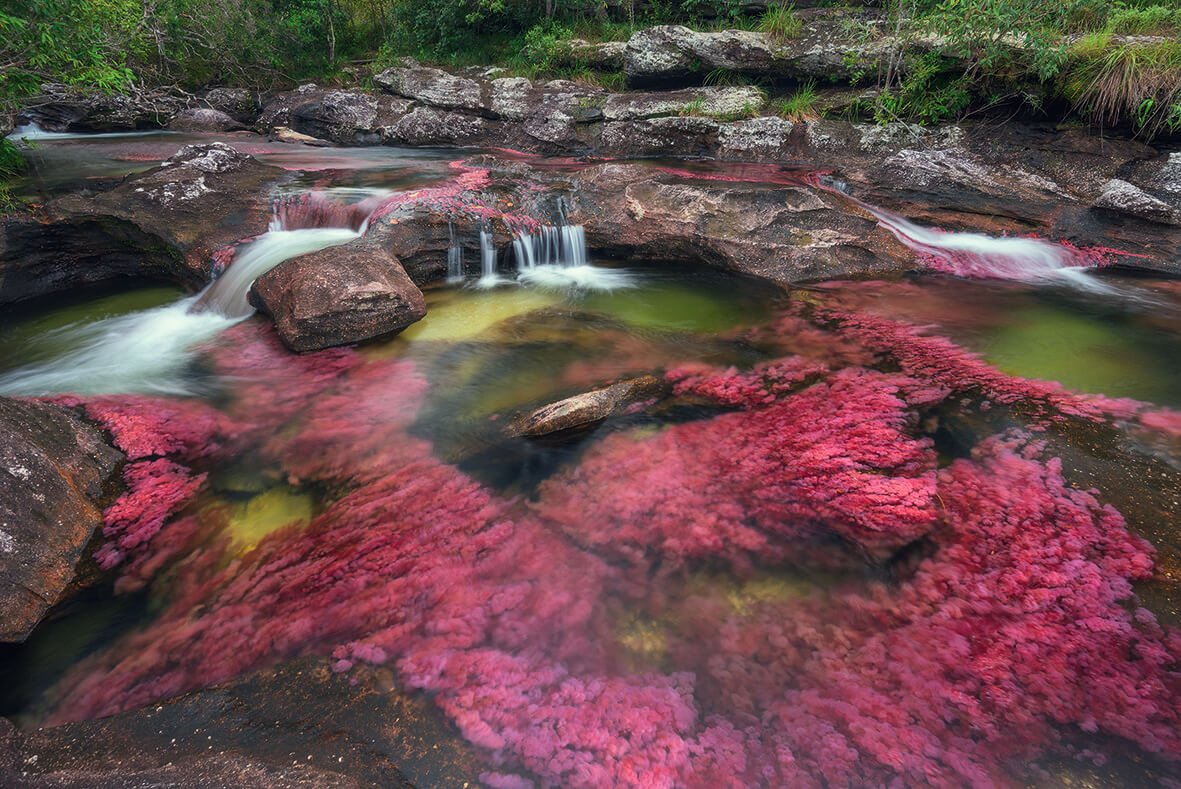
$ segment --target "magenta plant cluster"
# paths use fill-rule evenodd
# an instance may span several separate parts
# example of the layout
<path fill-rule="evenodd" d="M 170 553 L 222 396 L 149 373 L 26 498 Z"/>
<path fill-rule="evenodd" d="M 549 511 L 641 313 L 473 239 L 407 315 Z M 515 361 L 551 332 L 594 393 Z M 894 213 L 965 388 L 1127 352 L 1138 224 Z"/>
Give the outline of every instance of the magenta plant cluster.
<path fill-rule="evenodd" d="M 411 429 L 429 386 L 413 362 L 337 350 L 294 358 L 260 323 L 241 324 L 210 349 L 209 360 L 234 385 L 223 411 L 174 399 L 75 400 L 128 452 L 127 491 L 108 511 L 104 565 L 124 563 L 129 585 L 143 584 L 165 564 L 171 567 L 167 606 L 151 624 L 81 664 L 58 688 L 53 721 L 86 719 L 136 708 L 295 656 L 320 655 L 342 674 L 360 662 L 391 665 L 405 688 L 425 691 L 486 760 L 488 786 L 1009 785 L 1047 779 L 1043 760 L 1133 758 L 1175 763 L 1181 754 L 1181 636 L 1138 603 L 1132 584 L 1153 574 L 1153 551 L 1096 492 L 1074 488 L 1035 431 L 1063 419 L 1133 424 L 1149 411 L 1139 403 L 1078 396 L 1053 385 L 1006 376 L 942 337 L 870 315 L 819 309 L 811 316 L 787 314 L 777 327 L 799 351 L 746 371 L 687 366 L 667 371 L 677 397 L 713 405 L 711 415 L 657 429 L 635 428 L 607 434 L 539 486 L 530 500 L 504 498 L 440 459 Z M 281 529 L 244 554 L 233 554 L 216 508 L 187 509 L 208 470 L 249 446 L 291 483 L 330 491 L 312 524 Z M 924 426 L 924 416 L 949 399 L 1003 404 L 1026 416 L 1034 430 L 1013 429 L 982 439 L 969 456 L 941 463 Z M 758 577 L 806 579 L 821 570 L 828 581 L 783 584 L 791 593 L 741 594 Z M 639 650 L 626 633 L 640 621 L 651 645 Z M 1160 415 L 1144 418 L 1139 430 L 1172 423 Z"/>

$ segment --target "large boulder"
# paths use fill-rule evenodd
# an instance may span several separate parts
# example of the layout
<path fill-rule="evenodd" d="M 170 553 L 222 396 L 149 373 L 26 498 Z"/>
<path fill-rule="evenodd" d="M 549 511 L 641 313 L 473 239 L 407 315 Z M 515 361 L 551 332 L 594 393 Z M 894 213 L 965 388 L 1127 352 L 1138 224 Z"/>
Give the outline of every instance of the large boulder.
<path fill-rule="evenodd" d="M 413 64 L 389 69 L 374 76 L 374 82 L 385 91 L 394 95 L 412 99 L 437 108 L 476 111 L 484 109 L 482 84 L 475 80 L 438 69 Z"/>
<path fill-rule="evenodd" d="M 97 529 L 101 528 L 104 494 L 124 456 L 106 444 L 101 432 L 60 407 L 44 403 L 0 398 L 0 642 L 22 642 L 73 581 L 76 568 Z"/>
<path fill-rule="evenodd" d="M 258 118 L 258 125 L 263 130 L 272 132 L 285 127 L 310 137 L 343 144 L 360 145 L 378 144 L 387 140 L 389 130 L 411 109 L 411 102 L 404 99 L 357 90 L 323 89 L 311 84 L 271 97 Z"/>
<path fill-rule="evenodd" d="M 1181 226 L 1181 209 L 1152 195 L 1130 182 L 1116 178 L 1106 183 L 1101 193 L 1094 202 L 1094 208 L 1134 217 L 1152 222 L 1168 225 Z"/>
<path fill-rule="evenodd" d="M 400 119 L 388 129 L 389 142 L 413 146 L 471 145 L 484 140 L 489 133 L 489 122 L 482 117 L 459 112 L 440 110 L 429 107 L 418 107 Z"/>
<path fill-rule="evenodd" d="M 426 315 L 424 297 L 397 260 L 378 244 L 363 238 L 345 245 L 326 249 L 286 261 L 259 278 L 253 286 L 252 299 L 258 307 L 273 318 L 281 340 L 292 350 L 303 352 L 354 343 L 398 332 Z"/>
<path fill-rule="evenodd" d="M 764 104 L 764 95 L 758 88 L 748 87 L 705 87 L 653 93 L 634 93 L 614 94 L 608 97 L 602 108 L 603 118 L 608 122 L 647 119 L 666 116 L 699 115 L 712 118 L 741 116 L 755 114 Z"/>
<path fill-rule="evenodd" d="M 224 113 L 242 124 L 251 125 L 258 119 L 260 108 L 256 94 L 249 90 L 242 88 L 230 88 L 220 87 L 209 90 L 202 99 L 208 107 Z"/>
<path fill-rule="evenodd" d="M 169 123 L 168 128 L 174 131 L 206 133 L 245 129 L 245 125 L 227 114 L 217 109 L 196 107 L 183 110 L 175 115 Z"/>
<path fill-rule="evenodd" d="M 124 181 L 117 188 L 92 196 L 72 195 L 47 204 L 44 216 L 9 218 L 0 227 L 0 303 L 14 302 L 121 277 L 161 279 L 195 288 L 207 282 L 215 264 L 215 254 L 228 245 L 265 231 L 271 218 L 270 187 L 286 176 L 281 169 L 265 165 L 224 142 L 186 146 L 159 166 Z"/>
<path fill-rule="evenodd" d="M 222 789 L 291 788 L 358 789 L 365 787 L 476 786 L 480 768 L 471 751 L 427 701 L 398 692 L 387 669 L 357 668 L 347 675 L 333 674 L 321 661 L 305 660 L 252 674 L 222 685 L 104 719 L 17 732 L 0 717 L 0 785 L 49 789 L 138 789 L 142 787 L 218 787 Z"/>
<path fill-rule="evenodd" d="M 783 173 L 768 169 L 744 175 L 747 183 L 713 179 L 708 171 L 699 173 L 624 164 L 606 164 L 584 169 L 572 178 L 570 221 L 584 225 L 590 246 L 600 253 L 619 257 L 640 256 L 653 261 L 699 262 L 785 284 L 850 276 L 882 275 L 914 268 L 914 255 L 857 205 L 835 192 L 815 188 L 802 176 L 797 183 Z"/>

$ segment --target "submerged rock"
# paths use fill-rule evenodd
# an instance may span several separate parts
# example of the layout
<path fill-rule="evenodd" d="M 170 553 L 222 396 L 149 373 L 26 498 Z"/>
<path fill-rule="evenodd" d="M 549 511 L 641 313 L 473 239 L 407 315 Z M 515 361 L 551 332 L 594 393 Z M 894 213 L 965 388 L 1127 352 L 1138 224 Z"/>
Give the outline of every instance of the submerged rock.
<path fill-rule="evenodd" d="M 424 297 L 397 260 L 378 244 L 362 239 L 351 243 L 294 258 L 281 264 L 258 279 L 251 292 L 259 308 L 272 316 L 281 339 L 292 350 L 304 352 L 353 343 L 400 331 L 426 315 Z"/>
<path fill-rule="evenodd" d="M 506 428 L 506 433 L 511 436 L 537 437 L 586 428 L 622 413 L 635 404 L 657 397 L 667 390 L 667 383 L 653 376 L 644 376 L 620 382 L 608 387 L 576 395 L 544 406 L 511 422 Z"/>
<path fill-rule="evenodd" d="M 106 485 L 110 483 L 123 456 L 105 443 L 102 433 L 61 408 L 49 404 L 0 398 L 0 642 L 22 642 L 74 579 L 75 569 L 95 531 L 103 522 L 100 506 Z"/>
<path fill-rule="evenodd" d="M 256 673 L 218 687 L 192 693 L 167 703 L 100 720 L 18 732 L 0 717 L 0 744 L 0 783 L 7 786 L 124 789 L 148 786 L 204 786 L 237 789 L 306 787 L 348 789 L 376 786 L 476 785 L 477 767 L 470 752 L 426 703 L 395 690 L 387 672 L 357 670 L 350 678 L 334 675 L 318 663 L 303 661 Z"/>

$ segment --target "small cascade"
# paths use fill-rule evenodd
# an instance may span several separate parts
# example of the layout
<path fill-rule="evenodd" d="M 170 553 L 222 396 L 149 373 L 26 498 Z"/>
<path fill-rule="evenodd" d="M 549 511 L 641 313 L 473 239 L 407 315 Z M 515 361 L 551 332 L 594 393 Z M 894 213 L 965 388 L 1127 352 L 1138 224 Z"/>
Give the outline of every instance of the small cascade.
<path fill-rule="evenodd" d="M 1101 261 L 1085 251 L 1035 238 L 997 237 L 981 233 L 946 231 L 920 226 L 898 215 L 850 196 L 846 183 L 822 178 L 821 186 L 839 192 L 871 214 L 901 242 L 925 260 L 932 269 L 965 278 L 1011 280 L 1032 283 L 1060 283 L 1091 291 L 1109 293 L 1115 290 L 1108 285 L 1090 276 L 1087 270 L 1095 268 Z"/>
<path fill-rule="evenodd" d="M 272 230 L 292 230 L 330 228 L 348 228 L 362 233 L 370 216 L 392 194 L 387 190 L 348 190 L 340 189 L 310 192 L 283 197 L 276 201 L 273 208 Z"/>
<path fill-rule="evenodd" d="M 281 263 L 294 257 L 345 243 L 360 237 L 363 231 L 336 227 L 289 230 L 273 229 L 262 235 L 238 252 L 224 273 L 200 294 L 195 308 L 212 311 L 231 319 L 243 319 L 253 314 L 254 308 L 248 303 L 248 293 L 255 280 Z"/>
<path fill-rule="evenodd" d="M 612 290 L 635 286 L 634 278 L 629 272 L 591 265 L 584 226 L 568 224 L 564 202 L 559 204 L 559 224 L 542 226 L 532 233 L 520 233 L 514 238 L 513 245 L 520 280 L 525 283 L 553 289 Z"/>
<path fill-rule="evenodd" d="M 123 392 L 192 393 L 192 384 L 185 374 L 197 346 L 254 313 L 247 296 L 255 279 L 290 258 L 349 242 L 363 234 L 366 222 L 363 218 L 359 227 L 316 227 L 286 230 L 285 224 L 291 214 L 276 209 L 269 231 L 238 250 L 225 272 L 198 294 L 162 307 L 87 324 L 73 325 L 60 330 L 63 344 L 75 348 L 65 356 L 0 375 L 0 394 L 33 396 L 67 392 L 85 394 Z"/>
<path fill-rule="evenodd" d="M 464 251 L 462 246 L 456 242 L 453 223 L 449 222 L 449 246 L 447 255 L 448 267 L 448 272 L 447 281 L 451 284 L 456 284 L 464 281 Z"/>
<path fill-rule="evenodd" d="M 491 229 L 486 226 L 481 228 L 480 233 L 481 258 L 482 276 L 477 283 L 478 287 L 486 288 L 493 287 L 503 282 L 497 271 L 497 253 L 493 240 Z"/>

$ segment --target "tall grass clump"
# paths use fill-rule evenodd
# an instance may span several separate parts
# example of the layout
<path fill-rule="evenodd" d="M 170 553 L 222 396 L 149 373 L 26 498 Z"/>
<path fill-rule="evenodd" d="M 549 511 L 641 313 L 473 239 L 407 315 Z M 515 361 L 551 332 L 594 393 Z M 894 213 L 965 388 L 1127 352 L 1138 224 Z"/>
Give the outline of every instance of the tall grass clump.
<path fill-rule="evenodd" d="M 1112 43 L 1109 34 L 1085 37 L 1071 49 L 1071 64 L 1067 71 L 1064 88 L 1065 95 L 1074 102 L 1075 108 L 1097 122 L 1112 125 L 1130 123 L 1138 135 L 1150 138 L 1166 132 L 1181 132 L 1181 41 L 1174 39 L 1160 41 Z"/>
<path fill-rule="evenodd" d="M 802 22 L 796 13 L 793 4 L 776 3 L 769 5 L 759 24 L 759 30 L 774 39 L 789 39 L 797 37 L 802 30 Z"/>

